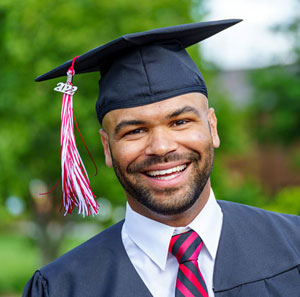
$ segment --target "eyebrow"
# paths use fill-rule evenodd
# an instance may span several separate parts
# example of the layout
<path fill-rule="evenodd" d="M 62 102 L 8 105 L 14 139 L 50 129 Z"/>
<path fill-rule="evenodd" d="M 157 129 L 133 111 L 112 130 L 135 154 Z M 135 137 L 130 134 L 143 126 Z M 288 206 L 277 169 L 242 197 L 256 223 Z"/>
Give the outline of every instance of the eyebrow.
<path fill-rule="evenodd" d="M 146 124 L 146 122 L 141 120 L 122 120 L 121 122 L 117 124 L 114 130 L 114 135 L 116 135 L 124 128 L 129 126 L 144 125 Z M 200 114 L 198 110 L 191 106 L 187 105 L 174 111 L 168 115 L 167 116 L 166 118 L 169 119 L 173 118 L 180 115 L 181 114 L 190 112 L 200 117 Z"/>
<path fill-rule="evenodd" d="M 183 107 L 176 110 L 167 116 L 168 119 L 173 118 L 180 115 L 184 113 L 193 113 L 198 116 L 200 117 L 200 115 L 199 111 L 195 108 L 191 106 L 187 105 Z"/>
<path fill-rule="evenodd" d="M 124 120 L 122 121 L 116 125 L 116 126 L 114 130 L 114 135 L 117 135 L 120 131 L 122 129 L 129 126 L 139 125 L 143 125 L 147 123 L 145 121 L 137 120 Z"/>

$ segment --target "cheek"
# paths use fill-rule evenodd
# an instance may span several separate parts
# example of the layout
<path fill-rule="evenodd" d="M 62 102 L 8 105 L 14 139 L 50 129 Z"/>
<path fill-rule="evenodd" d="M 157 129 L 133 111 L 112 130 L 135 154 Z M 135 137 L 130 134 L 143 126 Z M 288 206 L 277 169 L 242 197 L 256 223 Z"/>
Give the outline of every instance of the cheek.
<path fill-rule="evenodd" d="M 212 139 L 209 131 L 207 129 L 207 131 L 203 129 L 193 129 L 195 130 L 183 132 L 179 139 L 180 143 L 184 146 L 190 149 L 197 151 L 201 151 L 206 148 L 206 147 L 212 143 Z"/>
<path fill-rule="evenodd" d="M 133 141 L 131 142 L 121 142 L 113 146 L 112 152 L 113 156 L 114 159 L 123 167 L 127 168 L 127 166 L 136 160 L 141 156 L 143 155 L 143 148 L 142 144 L 137 141 Z"/>

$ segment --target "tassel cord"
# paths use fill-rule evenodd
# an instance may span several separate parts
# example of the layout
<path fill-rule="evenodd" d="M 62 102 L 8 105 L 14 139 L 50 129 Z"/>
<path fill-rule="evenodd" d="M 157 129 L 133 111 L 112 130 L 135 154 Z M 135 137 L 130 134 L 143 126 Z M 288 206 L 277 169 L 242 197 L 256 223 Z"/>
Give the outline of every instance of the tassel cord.
<path fill-rule="evenodd" d="M 83 216 L 91 214 L 96 214 L 98 211 L 98 206 L 95 200 L 95 196 L 91 190 L 88 175 L 76 146 L 76 142 L 74 132 L 74 125 L 73 118 L 74 114 L 73 109 L 72 95 L 63 94 L 63 99 L 61 117 L 62 118 L 61 125 L 61 152 L 62 172 L 63 202 L 66 212 L 69 213 L 74 209 L 74 205 L 78 207 L 78 212 L 83 214 Z M 80 134 L 81 139 L 83 139 L 76 122 L 76 127 Z M 68 81 L 68 84 L 72 86 L 72 83 Z M 90 154 L 88 150 L 89 156 Z"/>

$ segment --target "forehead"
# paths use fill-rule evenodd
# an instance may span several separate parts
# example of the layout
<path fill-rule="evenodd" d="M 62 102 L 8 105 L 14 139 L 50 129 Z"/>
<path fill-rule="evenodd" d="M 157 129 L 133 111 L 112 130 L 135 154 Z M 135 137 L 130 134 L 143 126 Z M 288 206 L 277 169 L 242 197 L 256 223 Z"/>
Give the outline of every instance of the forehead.
<path fill-rule="evenodd" d="M 112 127 L 113 128 L 120 122 L 124 120 L 153 120 L 165 117 L 175 111 L 186 106 L 190 106 L 197 110 L 201 114 L 206 114 L 208 107 L 208 102 L 206 96 L 200 93 L 188 93 L 178 96 L 174 97 L 161 101 L 146 105 L 129 108 L 119 109 L 113 110 L 107 113 L 104 118 L 102 123 L 104 128 Z"/>

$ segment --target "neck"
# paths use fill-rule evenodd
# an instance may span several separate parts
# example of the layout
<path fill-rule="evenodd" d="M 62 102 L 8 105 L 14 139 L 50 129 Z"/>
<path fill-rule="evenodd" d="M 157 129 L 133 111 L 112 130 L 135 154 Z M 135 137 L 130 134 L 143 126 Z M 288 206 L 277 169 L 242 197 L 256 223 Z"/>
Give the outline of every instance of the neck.
<path fill-rule="evenodd" d="M 199 214 L 206 204 L 208 200 L 210 193 L 210 181 L 209 179 L 198 199 L 192 207 L 182 213 L 174 215 L 164 215 L 156 213 L 150 210 L 144 206 L 139 203 L 132 203 L 132 200 L 128 199 L 128 202 L 131 208 L 136 212 L 142 215 L 151 219 L 170 226 L 175 227 L 184 227 L 193 221 L 195 217 Z"/>

